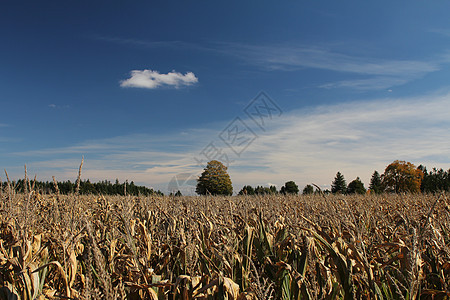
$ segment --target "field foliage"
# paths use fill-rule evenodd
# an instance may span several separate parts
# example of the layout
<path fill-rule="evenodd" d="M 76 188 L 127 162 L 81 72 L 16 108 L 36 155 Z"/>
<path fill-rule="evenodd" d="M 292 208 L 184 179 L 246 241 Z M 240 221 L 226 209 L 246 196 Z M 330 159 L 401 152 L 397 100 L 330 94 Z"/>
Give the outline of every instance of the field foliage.
<path fill-rule="evenodd" d="M 201 197 L 166 197 L 42 195 L 32 191 L 25 194 L 4 190 L 0 199 L 0 299 L 271 299 L 426 299 L 448 299 L 450 284 L 450 202 L 445 195 L 371 195 L 353 196 L 325 195 L 295 196 L 273 195 L 269 196 Z"/>

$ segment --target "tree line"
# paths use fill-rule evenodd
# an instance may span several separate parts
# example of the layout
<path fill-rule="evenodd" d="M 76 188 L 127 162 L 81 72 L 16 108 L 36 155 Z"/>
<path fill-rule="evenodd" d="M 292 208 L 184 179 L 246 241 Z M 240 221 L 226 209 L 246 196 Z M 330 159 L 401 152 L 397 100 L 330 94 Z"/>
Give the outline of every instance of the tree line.
<path fill-rule="evenodd" d="M 364 184 L 359 177 L 353 180 L 347 185 L 344 175 L 340 172 L 337 173 L 331 185 L 331 190 L 326 190 L 322 191 L 319 187 L 314 188 L 312 184 L 306 185 L 301 193 L 305 194 L 322 193 L 345 194 L 364 194 L 368 192 L 377 194 L 384 193 L 435 193 L 445 191 L 450 191 L 450 168 L 447 172 L 446 170 L 433 168 L 429 173 L 424 165 L 417 167 L 413 164 L 409 162 L 396 160 L 387 166 L 382 175 L 376 169 L 372 175 L 368 189 L 365 188 Z M 218 195 L 231 195 L 233 191 L 231 180 L 227 172 L 227 168 L 220 162 L 216 160 L 209 162 L 198 180 L 196 192 L 201 195 L 209 194 Z M 279 190 L 274 186 L 267 187 L 261 186 L 253 187 L 247 184 L 239 191 L 238 195 L 250 195 L 273 194 L 279 193 L 284 194 L 298 194 L 299 190 L 298 185 L 293 181 L 288 181 Z"/>
<path fill-rule="evenodd" d="M 367 192 L 378 194 L 386 192 L 391 193 L 436 193 L 444 191 L 450 191 L 450 169 L 446 171 L 434 167 L 430 172 L 423 164 L 418 167 L 409 162 L 396 160 L 387 166 L 382 175 L 376 169 L 372 175 L 368 189 L 365 188 L 364 184 L 358 176 L 347 185 L 343 174 L 338 171 L 331 185 L 331 190 L 322 190 L 318 187 L 314 188 L 312 184 L 305 185 L 302 194 L 324 193 L 343 194 L 363 194 Z M 214 160 L 209 162 L 201 175 L 197 180 L 196 193 L 200 195 L 210 194 L 215 195 L 233 195 L 233 189 L 230 177 L 227 172 L 227 168 L 219 161 Z M 107 180 L 92 183 L 89 179 L 79 181 L 79 194 L 127 195 L 142 196 L 157 195 L 164 195 L 161 191 L 137 185 L 133 181 L 120 183 L 117 178 L 114 184 Z M 75 193 L 78 184 L 69 180 L 60 182 L 38 181 L 19 180 L 10 182 L 0 182 L 0 186 L 4 191 L 9 185 L 18 192 L 22 192 L 32 189 L 47 194 L 58 192 L 62 194 Z M 242 195 L 285 194 L 299 194 L 299 186 L 293 181 L 287 181 L 279 190 L 273 185 L 268 187 L 262 186 L 253 187 L 246 184 L 237 194 Z M 181 196 L 181 192 L 177 191 L 173 196 Z"/>
<path fill-rule="evenodd" d="M 133 181 L 129 182 L 127 181 L 120 183 L 117 178 L 114 184 L 107 180 L 96 182 L 98 183 L 91 183 L 89 179 L 85 180 L 80 180 L 79 193 L 84 195 L 91 194 L 98 195 L 96 194 L 111 195 L 131 195 L 136 196 L 140 195 L 144 196 L 155 195 L 164 195 L 160 190 L 156 191 L 150 188 L 143 186 L 136 185 Z M 32 189 L 44 194 L 56 193 L 58 188 L 59 194 L 70 194 L 75 192 L 78 184 L 69 180 L 57 182 L 56 183 L 47 181 L 25 181 L 23 178 L 9 183 L 17 192 L 23 192 L 26 190 Z M 3 191 L 7 188 L 9 182 L 2 182 Z"/>
<path fill-rule="evenodd" d="M 363 194 L 367 192 L 371 193 L 380 194 L 385 192 L 390 193 L 429 193 L 450 192 L 450 170 L 444 171 L 441 167 L 440 169 L 434 168 L 428 173 L 426 166 L 420 165 L 417 167 L 413 164 L 409 162 L 396 160 L 387 166 L 383 174 L 375 170 L 372 175 L 368 189 L 365 188 L 359 177 L 358 177 L 347 185 L 344 176 L 338 171 L 331 185 L 331 193 L 350 194 L 354 193 Z"/>

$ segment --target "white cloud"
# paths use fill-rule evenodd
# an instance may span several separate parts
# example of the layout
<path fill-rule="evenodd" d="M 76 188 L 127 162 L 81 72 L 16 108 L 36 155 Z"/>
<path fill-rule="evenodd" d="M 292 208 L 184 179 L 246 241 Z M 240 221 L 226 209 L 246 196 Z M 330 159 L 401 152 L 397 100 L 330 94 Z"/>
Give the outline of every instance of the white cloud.
<path fill-rule="evenodd" d="M 285 44 L 273 46 L 240 43 L 220 42 L 205 44 L 197 44 L 178 41 L 150 41 L 121 38 L 99 37 L 100 40 L 143 47 L 189 49 L 209 53 L 229 56 L 233 56 L 246 63 L 254 65 L 265 70 L 294 71 L 305 69 L 317 69 L 345 73 L 354 77 L 358 75 L 364 77 L 348 79 L 342 81 L 319 84 L 323 88 L 346 88 L 364 90 L 384 89 L 395 86 L 401 85 L 419 78 L 429 73 L 440 70 L 443 64 L 450 62 L 449 54 L 445 53 L 432 59 L 424 60 L 392 59 L 376 57 L 365 54 L 358 54 L 358 44 L 354 44 L 343 49 L 338 49 L 336 45 L 325 46 Z M 148 83 L 148 78 L 145 84 L 136 83 L 135 87 L 154 88 L 159 85 L 153 82 Z M 449 36 L 449 30 L 443 29 L 437 29 L 432 31 Z"/>
<path fill-rule="evenodd" d="M 162 74 L 157 71 L 144 69 L 146 70 L 131 70 L 131 77 L 127 79 L 120 82 L 120 87 L 130 87 L 141 88 L 154 89 L 163 86 L 173 86 L 177 88 L 184 86 L 188 86 L 194 84 L 198 82 L 198 78 L 192 72 L 188 72 L 184 75 L 178 72 L 173 71 L 166 74 Z"/>
<path fill-rule="evenodd" d="M 267 168 L 266 175 L 257 177 L 258 182 L 272 180 L 281 184 L 289 179 L 303 185 L 313 182 L 320 185 L 329 185 L 337 171 L 343 172 L 349 182 L 358 176 L 368 185 L 371 173 L 376 169 L 382 173 L 386 165 L 396 159 L 408 160 L 414 163 L 446 168 L 450 167 L 448 156 L 450 149 L 449 115 L 450 95 L 439 96 L 431 95 L 426 97 L 391 100 L 382 99 L 370 102 L 355 102 L 317 108 L 309 112 L 299 111 L 286 114 L 276 127 L 269 130 L 251 145 L 241 161 L 246 167 L 240 166 L 245 171 L 235 175 L 235 180 L 244 181 L 257 173 L 257 167 L 262 165 Z M 259 172 L 261 176 L 265 172 Z"/>
<path fill-rule="evenodd" d="M 287 181 L 294 180 L 302 189 L 305 184 L 314 183 L 328 188 L 337 171 L 341 171 L 348 182 L 359 176 L 367 186 L 374 169 L 383 172 L 387 164 L 397 159 L 405 160 L 431 167 L 450 168 L 448 154 L 450 150 L 450 120 L 450 94 L 443 94 L 404 99 L 381 99 L 369 101 L 360 101 L 288 112 L 268 123 L 265 133 L 255 128 L 259 136 L 238 158 L 219 140 L 218 135 L 228 122 L 212 126 L 203 126 L 210 129 L 182 129 L 182 132 L 163 135 L 132 135 L 94 141 L 90 141 L 67 148 L 45 149 L 21 153 L 27 160 L 27 165 L 30 174 L 38 174 L 38 179 L 50 179 L 53 174 L 59 179 L 75 179 L 81 155 L 85 156 L 83 177 L 96 181 L 106 179 L 130 180 L 166 191 L 169 181 L 178 174 L 198 174 L 201 170 L 194 158 L 212 141 L 230 155 L 233 162 L 228 169 L 236 192 L 244 185 L 265 185 L 269 182 L 280 187 Z M 15 177 L 21 177 L 24 169 L 20 166 Z M 13 167 L 4 166 L 11 175 L 15 172 Z M 251 127 L 252 120 L 244 120 Z"/>

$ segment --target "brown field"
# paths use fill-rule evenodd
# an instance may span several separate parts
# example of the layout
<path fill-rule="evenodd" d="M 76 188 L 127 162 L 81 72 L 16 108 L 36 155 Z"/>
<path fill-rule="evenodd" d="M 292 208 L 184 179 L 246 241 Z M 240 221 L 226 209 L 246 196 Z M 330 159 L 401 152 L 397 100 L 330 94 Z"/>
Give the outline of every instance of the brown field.
<path fill-rule="evenodd" d="M 0 198 L 0 299 L 287 299 L 448 299 L 450 284 L 450 202 L 445 195 L 320 196 L 204 197 L 124 197 L 39 195 L 34 192 L 27 194 L 17 194 L 3 191 Z"/>

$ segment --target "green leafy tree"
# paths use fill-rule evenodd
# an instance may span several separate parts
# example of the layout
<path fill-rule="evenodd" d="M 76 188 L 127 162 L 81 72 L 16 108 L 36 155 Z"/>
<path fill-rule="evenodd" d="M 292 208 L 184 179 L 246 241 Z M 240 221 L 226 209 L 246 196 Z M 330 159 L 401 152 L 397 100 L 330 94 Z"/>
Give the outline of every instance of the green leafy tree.
<path fill-rule="evenodd" d="M 229 175 L 227 172 L 227 167 L 217 160 L 213 160 L 208 163 L 203 172 L 199 178 L 197 182 L 196 193 L 201 195 L 205 195 L 208 193 L 215 195 L 232 195 L 233 189 L 231 180 Z"/>
<path fill-rule="evenodd" d="M 255 195 L 255 191 L 253 187 L 249 185 L 247 185 L 242 188 L 238 194 L 241 195 Z"/>
<path fill-rule="evenodd" d="M 384 189 L 387 191 L 398 193 L 402 192 L 406 192 L 415 193 L 420 192 L 421 182 L 424 175 L 423 171 L 415 167 L 415 165 L 409 162 L 401 161 L 396 160 L 392 163 L 386 167 L 384 174 L 382 176 L 382 181 Z"/>
<path fill-rule="evenodd" d="M 281 187 L 280 192 L 280 193 L 285 194 L 298 194 L 299 190 L 298 185 L 293 181 L 287 181 L 284 186 Z"/>
<path fill-rule="evenodd" d="M 302 192 L 303 195 L 313 194 L 314 193 L 314 189 L 313 186 L 308 184 L 308 185 L 305 186 Z"/>
<path fill-rule="evenodd" d="M 365 194 L 366 192 L 366 190 L 363 183 L 361 181 L 359 177 L 356 178 L 356 179 L 350 182 L 347 188 L 347 193 L 350 194 Z"/>
<path fill-rule="evenodd" d="M 383 192 L 383 186 L 380 174 L 375 170 L 371 178 L 369 189 L 372 193 L 379 194 Z"/>
<path fill-rule="evenodd" d="M 332 183 L 331 190 L 331 191 L 333 194 L 340 193 L 345 194 L 347 189 L 347 187 L 345 179 L 343 175 L 339 172 L 338 171 Z"/>

